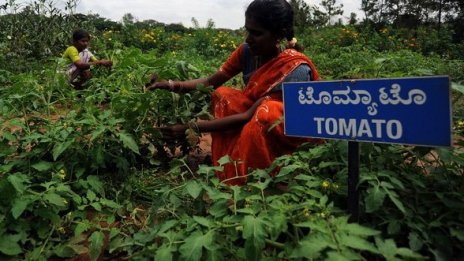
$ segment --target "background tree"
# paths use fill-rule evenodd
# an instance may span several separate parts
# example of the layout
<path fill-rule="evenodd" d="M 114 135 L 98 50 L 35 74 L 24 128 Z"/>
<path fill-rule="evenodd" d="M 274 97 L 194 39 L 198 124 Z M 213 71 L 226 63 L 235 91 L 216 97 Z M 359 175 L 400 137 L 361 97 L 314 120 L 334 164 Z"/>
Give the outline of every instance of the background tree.
<path fill-rule="evenodd" d="M 128 13 L 124 14 L 122 18 L 122 22 L 124 26 L 128 26 L 134 24 L 135 20 L 135 18 L 131 13 Z"/>
<path fill-rule="evenodd" d="M 307 26 L 313 24 L 313 22 L 311 18 L 311 7 L 303 0 L 290 0 L 290 2 L 289 2 L 293 9 L 294 13 L 294 23 L 296 28 L 298 29 L 302 29 Z"/>
<path fill-rule="evenodd" d="M 344 11 L 343 10 L 343 4 L 337 4 L 337 0 L 322 0 L 321 2 L 321 6 L 325 9 L 329 25 L 330 23 L 332 18 L 337 15 L 343 15 Z"/>
<path fill-rule="evenodd" d="M 317 6 L 313 6 L 312 8 L 313 14 L 313 24 L 318 27 L 327 26 L 325 25 L 329 24 L 329 16 Z"/>
<path fill-rule="evenodd" d="M 382 5 L 381 6 L 381 1 L 369 0 L 362 0 L 361 5 L 361 10 L 364 12 L 365 20 L 375 22 L 379 22 L 380 20 L 379 12 L 380 12 Z"/>
<path fill-rule="evenodd" d="M 353 25 L 357 23 L 358 22 L 357 18 L 357 14 L 353 12 L 351 12 L 349 18 L 348 23 L 351 25 Z"/>

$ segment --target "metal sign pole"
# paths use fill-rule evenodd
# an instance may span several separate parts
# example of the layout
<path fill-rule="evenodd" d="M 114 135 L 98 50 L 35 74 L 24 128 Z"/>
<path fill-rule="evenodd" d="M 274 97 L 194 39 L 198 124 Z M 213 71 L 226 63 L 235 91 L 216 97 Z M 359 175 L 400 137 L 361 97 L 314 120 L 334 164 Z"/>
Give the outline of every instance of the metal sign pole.
<path fill-rule="evenodd" d="M 359 180 L 360 159 L 359 142 L 352 141 L 348 141 L 348 211 L 350 215 L 350 222 L 359 222 L 359 192 L 357 187 Z"/>

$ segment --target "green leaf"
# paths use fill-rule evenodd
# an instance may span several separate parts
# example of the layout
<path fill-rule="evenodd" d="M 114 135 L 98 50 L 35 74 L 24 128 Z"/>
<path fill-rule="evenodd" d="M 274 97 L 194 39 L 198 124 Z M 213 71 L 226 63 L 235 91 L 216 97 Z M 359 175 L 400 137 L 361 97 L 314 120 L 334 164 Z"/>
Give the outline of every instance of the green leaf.
<path fill-rule="evenodd" d="M 400 256 L 408 258 L 419 259 L 426 259 L 421 255 L 419 254 L 412 251 L 412 250 L 405 248 L 398 248 L 397 252 Z"/>
<path fill-rule="evenodd" d="M 388 239 L 384 241 L 381 238 L 377 237 L 376 236 L 375 241 L 377 246 L 380 252 L 386 259 L 387 260 L 393 260 L 395 255 L 396 255 L 397 249 L 397 247 L 395 241 L 391 239 Z"/>
<path fill-rule="evenodd" d="M 213 226 L 215 224 L 212 222 L 213 221 L 204 217 L 198 216 L 193 216 L 193 218 L 197 223 L 201 225 L 209 228 Z"/>
<path fill-rule="evenodd" d="M 184 260 L 194 261 L 199 260 L 201 259 L 202 255 L 202 249 L 203 247 L 211 244 L 212 242 L 212 232 L 210 232 L 204 235 L 199 231 L 194 231 L 189 237 L 185 239 L 185 243 L 179 248 L 179 251 Z"/>
<path fill-rule="evenodd" d="M 243 236 L 246 240 L 245 245 L 245 249 L 247 260 L 259 260 L 261 256 L 261 252 L 265 245 L 265 235 L 266 237 L 265 223 L 263 219 L 259 217 L 249 216 L 245 216 L 242 222 L 243 226 Z"/>
<path fill-rule="evenodd" d="M 95 140 L 97 138 L 106 131 L 106 128 L 103 126 L 98 126 L 92 133 L 90 140 L 91 141 Z"/>
<path fill-rule="evenodd" d="M 326 161 L 328 162 L 322 161 L 319 165 L 319 167 L 320 169 L 329 167 L 340 166 L 344 166 L 345 164 L 341 162 L 334 162 Z"/>
<path fill-rule="evenodd" d="M 233 162 L 233 160 L 227 155 L 226 155 L 222 157 L 218 160 L 219 165 L 221 166 L 231 162 Z"/>
<path fill-rule="evenodd" d="M 321 255 L 323 250 L 330 246 L 331 239 L 326 235 L 319 234 L 315 234 L 304 238 L 299 242 L 297 246 L 292 252 L 290 257 L 295 258 L 301 258 L 318 259 Z"/>
<path fill-rule="evenodd" d="M 89 251 L 89 250 L 86 246 L 79 244 L 70 244 L 67 246 L 73 250 L 75 254 L 79 255 L 88 253 Z"/>
<path fill-rule="evenodd" d="M 89 201 L 91 202 L 95 201 L 96 197 L 97 197 L 95 193 L 91 190 L 87 190 L 86 196 Z"/>
<path fill-rule="evenodd" d="M 29 180 L 27 176 L 19 173 L 15 173 L 17 174 L 9 175 L 7 178 L 7 179 L 13 186 L 16 191 L 20 194 L 22 194 L 27 188 L 26 183 L 29 183 Z"/>
<path fill-rule="evenodd" d="M 387 230 L 389 235 L 394 235 L 399 233 L 401 228 L 401 223 L 399 221 L 395 220 L 390 220 L 388 225 Z"/>
<path fill-rule="evenodd" d="M 88 183 L 97 193 L 102 194 L 104 190 L 103 189 L 103 184 L 100 180 L 99 177 L 91 175 L 87 177 L 87 181 Z"/>
<path fill-rule="evenodd" d="M 120 205 L 115 202 L 114 201 L 103 198 L 102 199 L 101 197 L 100 202 L 103 206 L 111 207 L 109 208 L 117 209 L 121 208 L 121 205 Z"/>
<path fill-rule="evenodd" d="M 207 191 L 209 198 L 214 201 L 217 201 L 221 199 L 230 199 L 231 197 L 231 195 L 227 193 L 225 193 L 219 190 L 215 189 L 211 187 L 205 187 L 205 188 Z"/>
<path fill-rule="evenodd" d="M 94 150 L 94 152 L 93 157 L 95 165 L 100 166 L 105 166 L 105 153 L 103 145 L 99 144 L 99 146 L 98 144 Z"/>
<path fill-rule="evenodd" d="M 329 251 L 328 250 L 327 255 L 324 259 L 324 261 L 342 261 L 340 260 L 347 261 L 351 260 L 355 261 L 359 260 L 363 260 L 359 254 L 353 251 L 348 248 L 346 248 L 339 251 L 334 251 L 336 250 Z"/>
<path fill-rule="evenodd" d="M 18 198 L 16 198 L 13 202 L 13 206 L 11 210 L 12 215 L 14 219 L 16 219 L 25 211 L 27 207 L 30 203 L 30 198 L 22 197 Z"/>
<path fill-rule="evenodd" d="M 22 249 L 18 243 L 19 239 L 15 236 L 11 235 L 1 235 L 0 238 L 0 252 L 1 252 L 6 255 L 13 256 L 17 255 L 22 253 Z"/>
<path fill-rule="evenodd" d="M 404 206 L 400 200 L 399 200 L 397 195 L 394 191 L 386 190 L 387 193 L 389 197 L 399 210 L 405 214 L 406 212 L 406 210 Z"/>
<path fill-rule="evenodd" d="M 179 222 L 180 221 L 174 220 L 167 220 L 169 221 L 164 221 L 161 226 L 158 233 L 160 234 L 165 232 L 176 226 Z"/>
<path fill-rule="evenodd" d="M 100 203 L 98 202 L 94 202 L 89 205 L 92 206 L 95 210 L 100 211 L 102 210 L 102 207 Z"/>
<path fill-rule="evenodd" d="M 167 245 L 169 244 L 164 244 L 156 250 L 156 254 L 154 258 L 154 260 L 158 260 L 169 261 L 173 260 L 173 256 L 172 252 L 173 252 L 172 246 Z"/>
<path fill-rule="evenodd" d="M 375 64 L 379 64 L 383 63 L 387 60 L 389 59 L 385 58 L 376 58 L 374 61 Z"/>
<path fill-rule="evenodd" d="M 120 132 L 118 135 L 120 140 L 122 141 L 123 145 L 133 151 L 134 153 L 139 154 L 139 148 L 137 144 L 134 140 L 130 134 L 124 132 Z"/>
<path fill-rule="evenodd" d="M 74 234 L 76 237 L 83 233 L 84 232 L 91 228 L 91 225 L 89 223 L 85 222 L 79 222 L 76 226 L 74 230 Z"/>
<path fill-rule="evenodd" d="M 420 239 L 418 234 L 413 232 L 410 232 L 408 237 L 409 241 L 409 245 L 412 250 L 415 251 L 419 251 L 423 246 L 424 242 Z"/>
<path fill-rule="evenodd" d="M 356 223 L 351 223 L 343 226 L 343 230 L 347 231 L 349 234 L 363 236 L 371 236 L 380 234 L 380 231 L 375 230 L 364 226 L 362 226 Z"/>
<path fill-rule="evenodd" d="M 264 238 L 266 234 L 265 231 L 265 223 L 263 219 L 259 217 L 247 216 L 245 216 L 242 222 L 244 228 L 243 231 L 243 236 L 245 239 L 260 238 L 264 241 Z"/>
<path fill-rule="evenodd" d="M 277 238 L 281 233 L 286 233 L 284 232 L 288 231 L 287 218 L 291 218 L 285 215 L 285 213 L 275 213 L 268 218 L 270 218 L 269 223 L 273 224 L 269 229 L 269 233 L 272 239 L 273 238 Z"/>
<path fill-rule="evenodd" d="M 63 207 L 66 206 L 66 202 L 64 198 L 57 194 L 52 192 L 49 192 L 43 195 L 43 199 L 50 203 L 51 204 L 59 207 Z"/>
<path fill-rule="evenodd" d="M 186 189 L 190 196 L 195 199 L 199 196 L 202 190 L 203 190 L 201 185 L 197 182 L 193 180 L 190 180 L 186 185 Z"/>
<path fill-rule="evenodd" d="M 2 132 L 2 136 L 1 134 L 0 137 L 2 137 L 11 142 L 14 141 L 16 141 L 16 136 L 15 136 L 10 132 L 5 130 Z"/>
<path fill-rule="evenodd" d="M 450 228 L 450 235 L 457 238 L 461 241 L 464 241 L 464 231 L 458 229 L 452 228 Z"/>
<path fill-rule="evenodd" d="M 56 161 L 59 156 L 74 142 L 74 139 L 64 142 L 58 143 L 54 146 L 54 147 L 52 151 L 53 159 Z"/>
<path fill-rule="evenodd" d="M 290 165 L 282 167 L 279 172 L 277 176 L 277 177 L 281 177 L 294 173 L 297 169 L 301 169 L 301 166 L 294 164 L 295 165 Z"/>
<path fill-rule="evenodd" d="M 89 253 L 92 261 L 93 261 L 97 260 L 101 253 L 103 249 L 104 241 L 105 236 L 104 236 L 103 232 L 99 231 L 94 231 L 96 232 L 93 232 L 89 239 L 90 243 L 90 249 Z"/>
<path fill-rule="evenodd" d="M 451 82 L 451 87 L 452 89 L 457 91 L 463 94 L 464 94 L 464 85 L 456 83 L 457 82 Z"/>
<path fill-rule="evenodd" d="M 375 186 L 370 188 L 367 190 L 367 195 L 365 198 L 366 211 L 367 213 L 371 213 L 377 210 L 382 206 L 385 197 L 385 193 L 382 189 L 381 191 L 379 186 Z"/>
<path fill-rule="evenodd" d="M 41 162 L 32 165 L 33 168 L 41 172 L 44 172 L 50 170 L 53 166 L 53 164 L 49 162 L 45 161 L 39 161 Z"/>
<path fill-rule="evenodd" d="M 213 204 L 211 206 L 208 210 L 209 214 L 217 218 L 226 216 L 228 213 L 227 214 L 228 208 L 228 201 L 224 199 L 220 199 L 222 200 L 214 200 Z"/>
<path fill-rule="evenodd" d="M 74 250 L 69 246 L 67 245 L 63 245 L 64 244 L 60 245 L 59 244 L 56 248 L 55 246 L 54 252 L 57 256 L 64 259 L 67 258 L 74 256 L 76 254 Z"/>
<path fill-rule="evenodd" d="M 339 238 L 339 243 L 354 249 L 363 250 L 369 251 L 373 253 L 379 253 L 379 252 L 375 246 L 365 239 L 357 236 L 351 235 L 341 235 L 337 238 Z"/>

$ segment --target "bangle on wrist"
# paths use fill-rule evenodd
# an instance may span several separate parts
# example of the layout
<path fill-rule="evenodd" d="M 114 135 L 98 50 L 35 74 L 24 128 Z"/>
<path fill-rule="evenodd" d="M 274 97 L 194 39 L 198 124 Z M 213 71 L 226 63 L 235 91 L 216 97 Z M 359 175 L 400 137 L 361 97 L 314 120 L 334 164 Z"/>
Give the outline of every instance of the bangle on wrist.
<path fill-rule="evenodd" d="M 168 85 L 170 90 L 173 91 L 175 90 L 174 81 L 173 81 L 169 79 L 168 81 Z"/>
<path fill-rule="evenodd" d="M 197 133 L 198 135 L 201 134 L 199 127 L 197 123 L 193 121 L 192 121 L 188 123 L 188 127 Z"/>

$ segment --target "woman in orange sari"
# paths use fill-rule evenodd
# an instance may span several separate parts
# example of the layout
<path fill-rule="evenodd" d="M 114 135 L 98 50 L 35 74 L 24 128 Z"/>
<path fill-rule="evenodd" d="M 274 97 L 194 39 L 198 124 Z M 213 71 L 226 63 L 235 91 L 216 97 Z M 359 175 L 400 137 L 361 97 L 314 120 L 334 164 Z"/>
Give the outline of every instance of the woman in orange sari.
<path fill-rule="evenodd" d="M 154 89 L 158 88 L 181 92 L 192 90 L 199 85 L 212 86 L 216 89 L 212 95 L 212 107 L 215 119 L 182 125 L 168 126 L 161 128 L 163 135 L 169 138 L 178 137 L 184 135 L 187 128 L 192 128 L 200 132 L 210 132 L 212 136 L 212 156 L 213 164 L 217 165 L 220 158 L 227 155 L 231 158 L 233 162 L 226 164 L 223 171 L 216 173 L 220 180 L 230 185 L 241 185 L 245 183 L 248 169 L 264 168 L 269 167 L 275 158 L 282 155 L 292 153 L 301 143 L 311 141 L 303 138 L 288 137 L 284 135 L 283 120 L 282 83 L 303 81 L 318 80 L 319 76 L 315 67 L 311 60 L 297 50 L 293 26 L 293 12 L 289 3 L 284 0 L 254 0 L 248 7 L 245 13 L 245 28 L 247 32 L 246 41 L 235 50 L 217 72 L 206 78 L 184 81 L 162 81 L 151 84 L 147 89 Z M 239 73 L 243 73 L 243 79 L 246 86 L 243 91 L 221 85 Z M 288 41 L 286 49 L 281 47 L 282 40 Z"/>

